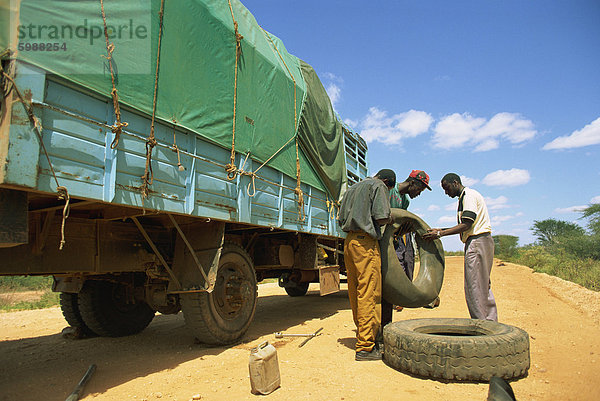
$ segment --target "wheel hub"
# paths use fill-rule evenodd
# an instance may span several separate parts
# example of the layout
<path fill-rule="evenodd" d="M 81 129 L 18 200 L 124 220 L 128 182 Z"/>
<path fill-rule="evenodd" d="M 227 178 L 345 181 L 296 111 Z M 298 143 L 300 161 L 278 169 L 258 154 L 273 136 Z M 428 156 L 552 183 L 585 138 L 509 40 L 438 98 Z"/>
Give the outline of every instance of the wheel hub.
<path fill-rule="evenodd" d="M 243 309 L 244 305 L 250 294 L 250 287 L 246 279 L 237 269 L 231 268 L 221 269 L 217 278 L 217 285 L 214 292 L 216 304 L 219 308 L 219 313 L 226 317 L 234 317 L 239 311 Z"/>

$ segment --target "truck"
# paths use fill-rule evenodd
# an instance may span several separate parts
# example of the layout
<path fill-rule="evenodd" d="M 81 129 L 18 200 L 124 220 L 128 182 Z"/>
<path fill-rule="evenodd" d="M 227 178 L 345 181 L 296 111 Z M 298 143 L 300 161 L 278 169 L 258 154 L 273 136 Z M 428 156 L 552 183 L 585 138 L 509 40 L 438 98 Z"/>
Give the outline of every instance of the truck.
<path fill-rule="evenodd" d="M 67 322 L 85 334 L 112 337 L 136 334 L 149 325 L 156 313 L 171 314 L 182 312 L 187 326 L 202 343 L 221 345 L 240 341 L 254 318 L 257 300 L 257 282 L 274 277 L 291 297 L 306 295 L 310 283 L 318 283 L 322 295 L 339 290 L 340 275 L 345 273 L 342 254 L 344 234 L 336 223 L 339 202 L 347 186 L 368 176 L 366 142 L 341 122 L 312 66 L 287 52 L 281 40 L 258 25 L 251 13 L 238 0 L 106 1 L 17 0 L 0 2 L 0 92 L 0 275 L 52 275 L 54 292 L 60 292 L 60 306 Z"/>

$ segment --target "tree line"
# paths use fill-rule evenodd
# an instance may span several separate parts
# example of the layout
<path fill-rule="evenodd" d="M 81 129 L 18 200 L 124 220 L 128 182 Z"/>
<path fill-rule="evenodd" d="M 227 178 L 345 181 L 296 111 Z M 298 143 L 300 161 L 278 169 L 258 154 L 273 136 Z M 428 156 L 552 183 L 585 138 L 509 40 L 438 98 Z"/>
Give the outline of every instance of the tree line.
<path fill-rule="evenodd" d="M 552 218 L 535 222 L 531 228 L 537 240 L 532 244 L 520 247 L 518 245 L 519 237 L 510 235 L 495 235 L 495 257 L 532 267 L 535 271 L 548 273 L 579 284 L 595 291 L 600 291 L 600 204 L 592 204 L 581 211 L 581 219 L 587 222 L 585 226 Z"/>

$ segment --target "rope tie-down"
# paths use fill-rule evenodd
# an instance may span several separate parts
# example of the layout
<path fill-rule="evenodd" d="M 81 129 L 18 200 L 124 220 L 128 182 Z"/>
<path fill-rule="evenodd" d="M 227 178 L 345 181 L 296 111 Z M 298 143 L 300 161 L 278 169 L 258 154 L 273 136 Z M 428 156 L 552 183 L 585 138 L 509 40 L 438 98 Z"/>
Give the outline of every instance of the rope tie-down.
<path fill-rule="evenodd" d="M 107 51 L 107 55 L 102 57 L 106 58 L 108 63 L 111 76 L 112 85 L 111 96 L 112 97 L 116 123 L 111 126 L 111 130 L 115 136 L 110 146 L 111 149 L 115 149 L 118 145 L 123 128 L 127 127 L 129 123 L 121 121 L 121 115 L 118 94 L 115 83 L 116 82 L 115 77 L 112 60 L 112 54 L 115 48 L 114 43 L 110 43 L 103 0 L 100 0 L 102 17 L 104 26 L 104 32 Z"/>
<path fill-rule="evenodd" d="M 238 27 L 238 23 L 235 18 L 230 0 L 228 2 L 234 26 L 234 31 L 236 43 L 235 54 L 234 79 L 233 115 L 232 130 L 232 143 L 230 159 L 230 163 L 226 165 L 225 169 L 227 173 L 228 180 L 234 180 L 239 172 L 235 164 L 235 145 L 236 123 L 237 95 L 238 64 L 241 54 L 241 41 L 243 37 L 239 32 Z"/>
<path fill-rule="evenodd" d="M 298 221 L 305 221 L 304 200 L 304 194 L 301 188 L 301 173 L 299 155 L 299 145 L 297 128 L 298 124 L 297 107 L 297 83 L 287 64 L 278 49 L 275 45 L 270 35 L 261 27 L 263 33 L 278 56 L 285 67 L 294 85 L 294 120 L 293 131 L 295 134 L 296 166 L 296 187 L 294 190 L 298 207 Z"/>
<path fill-rule="evenodd" d="M 25 110 L 31 125 L 39 141 L 41 147 L 49 166 L 51 173 L 56 185 L 57 196 L 59 200 L 64 200 L 65 204 L 63 208 L 61 228 L 61 238 L 59 246 L 59 250 L 62 250 L 66 242 L 65 237 L 65 227 L 66 221 L 69 215 L 70 207 L 69 208 L 70 198 L 67 188 L 59 184 L 57 176 L 48 152 L 43 141 L 42 125 L 39 119 L 35 116 L 32 104 L 25 99 L 12 77 L 4 71 L 0 63 L 0 74 L 6 79 L 11 82 L 12 88 L 16 94 L 20 102 L 23 106 Z"/>
<path fill-rule="evenodd" d="M 157 143 L 154 135 L 157 101 L 157 95 L 160 63 L 161 43 L 163 26 L 164 8 L 164 0 L 161 0 L 161 7 L 159 13 L 159 32 L 157 49 L 157 53 L 153 99 L 153 107 L 150 131 L 149 136 L 146 141 L 146 154 L 145 171 L 141 178 L 142 180 L 142 184 L 140 190 L 142 197 L 142 207 L 145 199 L 149 198 L 149 187 L 153 182 L 152 156 L 152 152 Z"/>

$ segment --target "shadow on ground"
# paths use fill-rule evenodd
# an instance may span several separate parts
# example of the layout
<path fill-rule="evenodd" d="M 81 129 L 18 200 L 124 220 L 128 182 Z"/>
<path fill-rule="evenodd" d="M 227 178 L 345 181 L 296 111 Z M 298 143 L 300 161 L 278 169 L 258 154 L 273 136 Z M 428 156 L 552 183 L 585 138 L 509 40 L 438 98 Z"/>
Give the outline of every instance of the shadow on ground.
<path fill-rule="evenodd" d="M 25 399 L 28 393 L 47 394 L 47 400 L 63 400 L 71 392 L 90 364 L 94 363 L 98 367 L 95 374 L 94 391 L 101 393 L 120 384 L 167 369 L 171 369 L 187 361 L 219 354 L 230 347 L 212 347 L 197 343 L 185 326 L 183 314 L 176 315 L 157 315 L 149 326 L 142 332 L 136 335 L 118 338 L 108 338 L 98 337 L 79 340 L 64 339 L 59 331 L 55 334 L 18 340 L 0 341 L 0 400 Z M 249 330 L 240 343 L 230 346 L 250 349 L 258 338 L 317 319 L 325 319 L 349 307 L 346 290 L 320 298 L 318 291 L 310 291 L 306 296 L 293 298 L 286 295 L 259 296 L 255 318 Z"/>

